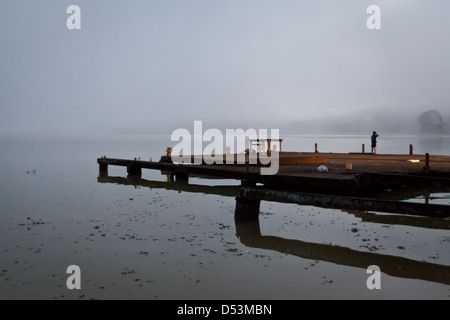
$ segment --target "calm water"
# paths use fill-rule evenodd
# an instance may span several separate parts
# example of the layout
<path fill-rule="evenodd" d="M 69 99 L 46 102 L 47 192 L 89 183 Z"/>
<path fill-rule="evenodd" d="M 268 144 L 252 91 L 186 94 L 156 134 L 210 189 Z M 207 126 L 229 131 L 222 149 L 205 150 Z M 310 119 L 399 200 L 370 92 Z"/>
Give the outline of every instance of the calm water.
<path fill-rule="evenodd" d="M 0 299 L 311 299 L 450 299 L 450 220 L 430 219 L 364 212 L 335 210 L 289 204 L 262 202 L 260 220 L 254 223 L 239 223 L 234 220 L 236 181 L 190 178 L 190 186 L 167 184 L 167 177 L 156 171 L 144 170 L 142 180 L 127 179 L 126 168 L 110 166 L 108 178 L 99 178 L 96 159 L 101 156 L 124 158 L 158 159 L 172 143 L 169 136 L 122 136 L 116 137 L 42 139 L 0 139 Z M 368 136 L 334 136 L 308 137 L 286 136 L 283 142 L 283 151 L 313 151 L 316 142 L 321 152 L 359 152 L 363 143 L 369 148 Z M 407 153 L 412 143 L 416 153 L 425 153 L 450 155 L 449 137 L 423 138 L 412 136 L 386 136 L 379 139 L 379 153 Z M 368 290 L 366 268 L 373 263 L 381 267 L 381 290 Z M 77 264 L 81 269 L 81 290 L 68 290 L 66 268 Z M 438 203 L 450 204 L 450 193 L 432 194 Z M 411 201 L 423 201 L 420 197 Z"/>

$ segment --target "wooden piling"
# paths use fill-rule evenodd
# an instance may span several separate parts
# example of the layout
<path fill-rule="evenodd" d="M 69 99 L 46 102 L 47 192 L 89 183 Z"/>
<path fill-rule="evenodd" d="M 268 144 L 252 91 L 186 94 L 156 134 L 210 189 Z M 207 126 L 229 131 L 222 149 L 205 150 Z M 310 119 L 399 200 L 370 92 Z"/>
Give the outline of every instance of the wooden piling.
<path fill-rule="evenodd" d="M 182 172 L 175 174 L 175 181 L 178 183 L 188 183 L 189 181 L 189 174 L 187 173 L 180 173 Z"/>
<path fill-rule="evenodd" d="M 104 163 L 99 163 L 99 172 L 100 176 L 107 176 L 108 174 L 108 164 Z"/>
<path fill-rule="evenodd" d="M 425 167 L 423 169 L 426 171 L 430 170 L 430 157 L 429 153 L 426 153 L 425 156 Z"/>
<path fill-rule="evenodd" d="M 142 174 L 142 170 L 141 166 L 137 165 L 137 163 L 138 162 L 134 161 L 127 164 L 127 173 L 130 175 L 135 175 L 140 176 Z"/>

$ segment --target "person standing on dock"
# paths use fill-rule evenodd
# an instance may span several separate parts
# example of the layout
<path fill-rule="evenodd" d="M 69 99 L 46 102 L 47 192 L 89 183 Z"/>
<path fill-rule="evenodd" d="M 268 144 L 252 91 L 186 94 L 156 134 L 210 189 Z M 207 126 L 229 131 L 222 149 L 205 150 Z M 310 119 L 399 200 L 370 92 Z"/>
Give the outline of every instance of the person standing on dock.
<path fill-rule="evenodd" d="M 379 136 L 376 131 L 373 131 L 373 133 L 371 137 L 371 142 L 372 154 L 376 155 L 377 143 L 377 137 L 379 137 Z"/>

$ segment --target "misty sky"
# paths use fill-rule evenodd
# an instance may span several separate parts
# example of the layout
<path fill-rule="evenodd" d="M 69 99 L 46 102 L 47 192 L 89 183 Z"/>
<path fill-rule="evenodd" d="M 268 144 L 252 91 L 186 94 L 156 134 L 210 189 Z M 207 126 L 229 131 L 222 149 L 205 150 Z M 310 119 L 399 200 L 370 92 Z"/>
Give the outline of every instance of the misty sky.
<path fill-rule="evenodd" d="M 127 133 L 164 130 L 170 132 L 179 127 L 191 128 L 194 120 L 203 120 L 206 128 L 222 122 L 228 125 L 247 123 L 251 127 L 259 128 L 258 124 L 303 120 L 363 111 L 374 108 L 407 112 L 426 109 L 450 110 L 450 0 L 387 0 L 383 1 L 341 0 L 156 0 L 70 0 L 2 0 L 0 7 L 0 135 L 29 134 Z M 366 27 L 367 7 L 373 4 L 381 7 L 381 30 L 370 30 Z M 73 3 L 81 8 L 81 30 L 68 30 L 66 8 Z"/>

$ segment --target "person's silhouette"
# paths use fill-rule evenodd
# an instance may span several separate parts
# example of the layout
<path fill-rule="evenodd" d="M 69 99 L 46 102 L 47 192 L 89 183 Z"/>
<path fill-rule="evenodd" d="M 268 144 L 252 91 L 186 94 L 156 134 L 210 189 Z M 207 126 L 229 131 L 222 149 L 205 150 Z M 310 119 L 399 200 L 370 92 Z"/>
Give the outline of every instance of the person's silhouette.
<path fill-rule="evenodd" d="M 379 137 L 379 136 L 376 131 L 373 131 L 373 133 L 371 137 L 371 144 L 372 150 L 372 154 L 376 155 L 377 149 L 377 137 Z"/>

